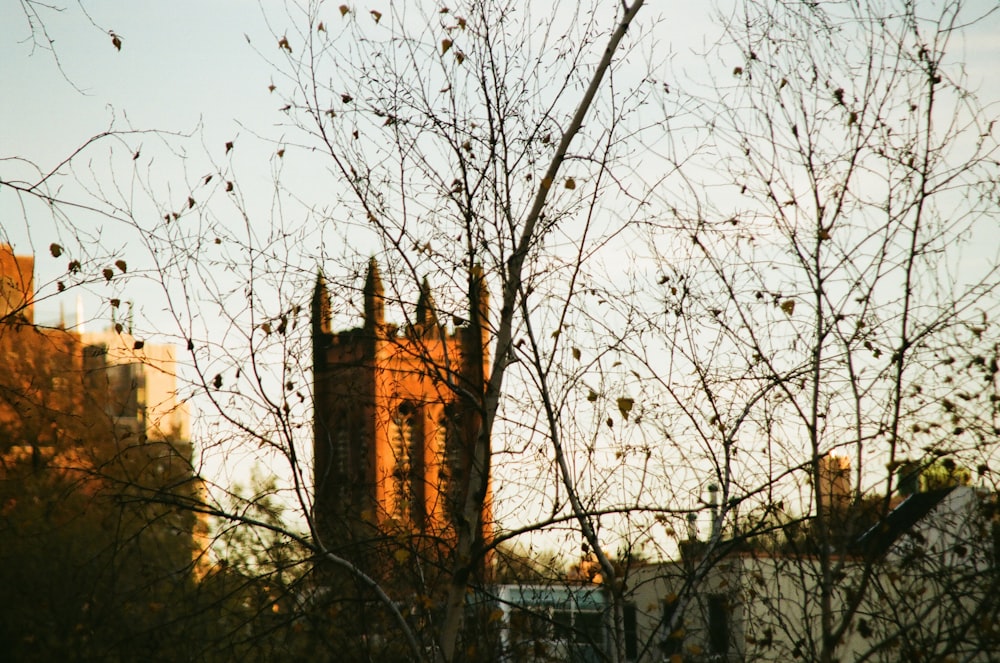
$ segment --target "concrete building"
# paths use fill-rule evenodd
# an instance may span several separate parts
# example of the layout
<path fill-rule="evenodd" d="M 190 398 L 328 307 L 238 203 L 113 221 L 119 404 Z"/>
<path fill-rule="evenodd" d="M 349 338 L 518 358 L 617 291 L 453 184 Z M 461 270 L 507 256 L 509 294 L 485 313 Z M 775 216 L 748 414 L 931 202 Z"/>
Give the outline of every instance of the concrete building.
<path fill-rule="evenodd" d="M 1000 578 L 996 572 L 997 496 L 965 485 L 909 495 L 846 549 L 829 556 L 831 616 L 837 634 L 833 660 L 846 661 L 952 660 L 991 661 L 1000 647 L 1000 631 L 998 627 Z M 745 549 L 727 552 L 723 541 L 714 554 L 704 548 L 688 559 L 636 568 L 628 577 L 629 597 L 636 610 L 637 662 L 706 661 L 720 662 L 813 660 L 820 648 L 824 568 L 818 555 Z"/>

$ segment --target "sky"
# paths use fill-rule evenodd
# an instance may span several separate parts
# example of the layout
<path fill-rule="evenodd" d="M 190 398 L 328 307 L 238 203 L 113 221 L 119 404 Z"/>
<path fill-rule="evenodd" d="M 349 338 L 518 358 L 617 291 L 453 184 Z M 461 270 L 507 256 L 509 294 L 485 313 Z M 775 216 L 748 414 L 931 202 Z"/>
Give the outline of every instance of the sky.
<path fill-rule="evenodd" d="M 227 142 L 233 140 L 240 155 L 239 180 L 253 203 L 268 207 L 275 146 L 283 134 L 279 100 L 267 87 L 277 82 L 267 60 L 277 52 L 273 9 L 279 4 L 238 0 L 174 0 L 170 2 L 118 2 L 110 0 L 64 0 L 64 11 L 39 10 L 54 51 L 35 44 L 21 2 L 0 4 L 0 176 L 28 180 L 35 176 L 30 165 L 13 157 L 26 158 L 46 173 L 92 136 L 110 129 L 157 130 L 191 135 L 192 152 L 183 172 L 164 164 L 163 178 L 192 182 L 215 170 Z M 9 192 L 0 191 L 0 241 L 11 241 L 19 253 L 36 252 L 37 281 L 51 288 L 66 264 L 47 257 L 49 242 L 61 239 L 41 207 L 34 205 L 23 211 Z M 970 84 L 986 101 L 1000 102 L 1000 10 L 977 26 L 956 50 L 957 57 L 966 61 Z M 692 16 L 689 2 L 668 2 L 649 10 L 663 13 L 656 28 L 679 68 L 701 66 L 691 52 L 714 34 L 704 15 Z M 71 309 L 75 302 L 51 297 L 36 308 L 38 321 L 52 323 L 59 317 L 60 304 Z M 106 152 L 94 149 L 80 165 L 86 181 L 88 168 L 100 174 L 106 167 Z M 320 200 L 323 195 L 324 178 L 302 184 Z M 101 219 L 81 212 L 80 223 L 101 227 Z M 995 0 L 976 0 L 969 4 L 984 11 L 995 5 Z M 85 294 L 87 310 L 98 310 L 97 299 Z M 159 313 L 151 307 L 142 312 L 155 323 Z M 121 50 L 115 48 L 109 29 L 121 40 Z M 140 291 L 132 295 L 138 300 L 145 299 Z M 54 183 L 71 187 L 70 181 Z"/>
<path fill-rule="evenodd" d="M 267 88 L 276 80 L 265 58 L 272 56 L 276 46 L 268 20 L 275 21 L 261 9 L 277 7 L 237 0 L 120 3 L 107 0 L 66 0 L 63 12 L 38 9 L 54 48 L 50 51 L 35 43 L 20 2 L 3 3 L 0 11 L 0 89 L 5 91 L 0 102 L 0 165 L 6 178 L 21 172 L 27 180 L 32 172 L 9 160 L 13 155 L 28 158 L 44 171 L 56 165 L 91 136 L 110 129 L 152 129 L 193 135 L 210 150 L 234 139 L 243 150 L 257 150 L 253 158 L 244 158 L 241 176 L 268 187 L 269 173 L 266 164 L 273 146 L 253 139 L 255 134 L 280 139 L 283 119 L 277 98 Z M 970 85 L 986 99 L 1000 100 L 1000 11 L 996 11 L 978 26 L 954 52 L 967 63 Z M 668 7 L 649 9 L 664 12 L 667 18 L 656 26 L 679 69 L 695 65 L 690 53 L 714 33 L 704 14 L 694 15 L 687 9 L 681 23 Z M 30 240 L 44 251 L 49 238 L 32 230 L 41 225 L 38 214 L 27 221 L 9 195 L 0 197 L 0 226 L 9 241 L 22 251 Z M 40 315 L 56 316 L 57 303 L 39 305 Z M 976 12 L 994 6 L 991 0 L 974 0 L 970 4 Z M 39 283 L 49 282 L 46 260 L 39 261 Z M 109 30 L 121 38 L 121 51 L 115 50 Z M 191 169 L 210 171 L 211 164 L 194 162 Z"/>

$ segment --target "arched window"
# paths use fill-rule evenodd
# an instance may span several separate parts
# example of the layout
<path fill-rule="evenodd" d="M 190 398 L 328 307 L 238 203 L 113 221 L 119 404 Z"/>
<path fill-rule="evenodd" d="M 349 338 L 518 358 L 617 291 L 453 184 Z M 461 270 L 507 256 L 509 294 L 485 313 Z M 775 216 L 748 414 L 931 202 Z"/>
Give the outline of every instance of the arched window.
<path fill-rule="evenodd" d="M 423 444 L 420 423 L 421 409 L 412 402 L 404 401 L 393 412 L 389 422 L 389 444 L 392 455 L 391 488 L 389 492 L 395 502 L 390 508 L 396 517 L 414 517 L 419 522 L 422 511 L 422 500 Z"/>

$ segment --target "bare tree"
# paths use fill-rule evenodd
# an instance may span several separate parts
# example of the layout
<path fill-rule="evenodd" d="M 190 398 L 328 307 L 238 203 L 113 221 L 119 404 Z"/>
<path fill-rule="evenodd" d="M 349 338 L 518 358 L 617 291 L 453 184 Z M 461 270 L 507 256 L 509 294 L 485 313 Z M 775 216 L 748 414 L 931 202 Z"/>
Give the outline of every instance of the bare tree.
<path fill-rule="evenodd" d="M 742 597 L 747 607 L 772 618 L 746 617 L 761 656 L 801 655 L 812 660 L 833 661 L 858 630 L 871 635 L 875 595 L 890 605 L 905 598 L 882 589 L 885 566 L 849 547 L 875 522 L 886 528 L 898 484 L 893 470 L 904 460 L 940 459 L 986 470 L 996 456 L 996 323 L 999 263 L 995 248 L 982 245 L 997 221 L 997 140 L 993 132 L 996 108 L 981 105 L 966 85 L 962 63 L 952 55 L 962 31 L 983 18 L 962 2 L 927 5 L 867 3 L 849 6 L 744 3 L 722 19 L 726 34 L 713 51 L 726 65 L 705 95 L 693 94 L 686 103 L 704 110 L 702 156 L 711 160 L 699 176 L 696 155 L 683 164 L 687 195 L 666 199 L 668 214 L 651 229 L 651 243 L 661 253 L 663 310 L 654 325 L 668 332 L 661 347 L 648 342 L 636 355 L 658 379 L 684 417 L 664 426 L 672 439 L 686 441 L 693 464 L 719 488 L 719 518 L 744 528 L 752 505 L 764 504 L 772 515 L 806 514 L 809 545 L 764 558 L 761 585 Z M 918 605 L 945 605 L 965 571 L 923 567 L 909 578 L 933 598 Z M 867 656 L 896 656 L 885 648 L 922 623 L 946 624 L 926 611 L 889 626 Z M 957 653 L 960 639 L 953 630 L 923 652 Z M 992 606 L 985 604 L 960 611 L 967 627 Z M 669 367 L 649 347 L 665 349 Z"/>

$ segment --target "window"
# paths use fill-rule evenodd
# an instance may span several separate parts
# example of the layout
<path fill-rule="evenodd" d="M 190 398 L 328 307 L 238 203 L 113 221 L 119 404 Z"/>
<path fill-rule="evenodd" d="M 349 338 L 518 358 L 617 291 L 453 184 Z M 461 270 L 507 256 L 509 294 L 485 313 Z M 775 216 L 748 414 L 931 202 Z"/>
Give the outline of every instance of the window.
<path fill-rule="evenodd" d="M 623 613 L 625 645 L 625 652 L 627 661 L 636 661 L 638 657 L 637 628 L 637 619 L 636 606 L 633 604 L 625 604 Z"/>
<path fill-rule="evenodd" d="M 395 411 L 390 419 L 388 434 L 393 463 L 391 476 L 392 486 L 391 493 L 397 502 L 393 509 L 398 517 L 412 516 L 420 523 L 423 518 L 423 449 L 422 430 L 419 423 L 422 410 L 410 402 L 403 402 Z"/>
<path fill-rule="evenodd" d="M 729 609 L 728 602 L 724 595 L 715 594 L 708 596 L 708 641 L 709 651 L 714 654 L 723 655 L 727 654 L 729 649 Z"/>
<path fill-rule="evenodd" d="M 683 621 L 681 617 L 677 616 L 677 612 L 679 607 L 679 602 L 676 596 L 672 596 L 663 602 L 662 625 L 664 637 L 661 642 L 661 649 L 664 655 L 668 657 L 672 655 L 682 653 L 684 636 Z M 676 616 L 677 618 L 676 622 L 671 625 Z"/>

